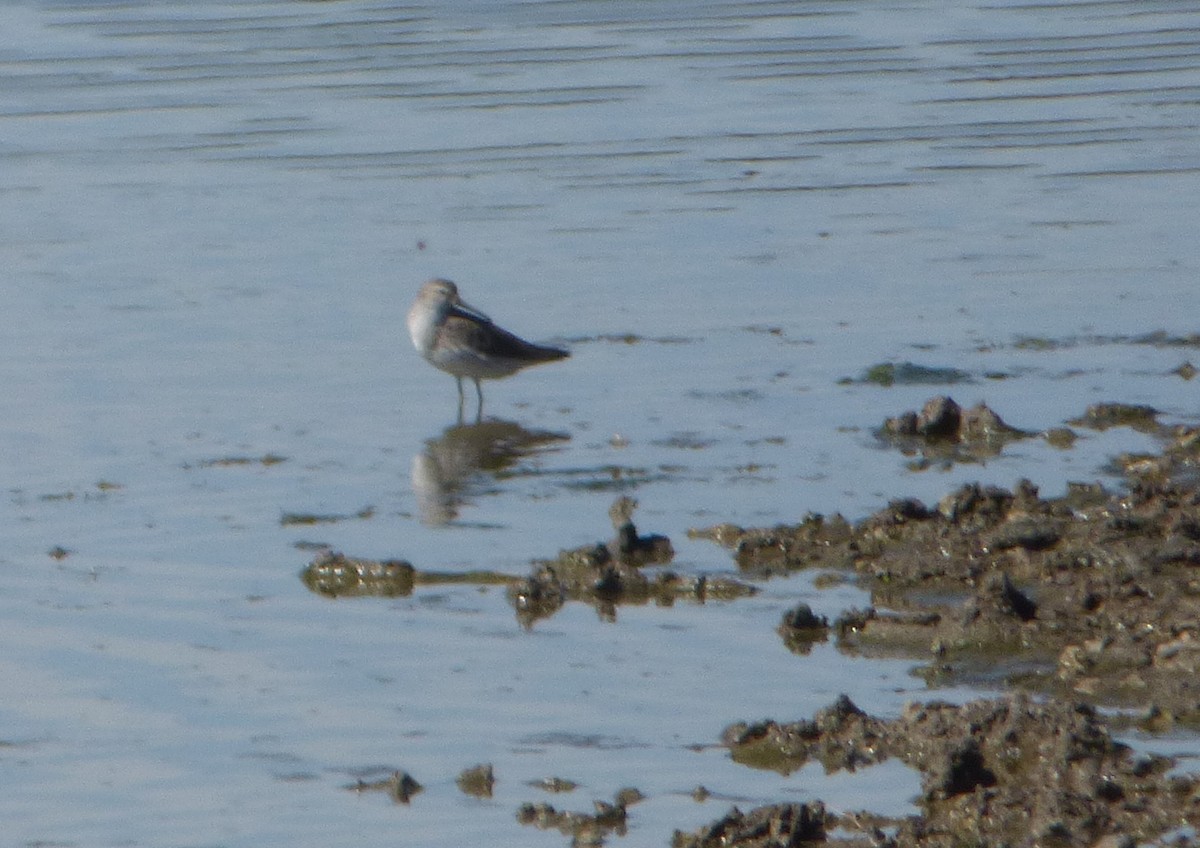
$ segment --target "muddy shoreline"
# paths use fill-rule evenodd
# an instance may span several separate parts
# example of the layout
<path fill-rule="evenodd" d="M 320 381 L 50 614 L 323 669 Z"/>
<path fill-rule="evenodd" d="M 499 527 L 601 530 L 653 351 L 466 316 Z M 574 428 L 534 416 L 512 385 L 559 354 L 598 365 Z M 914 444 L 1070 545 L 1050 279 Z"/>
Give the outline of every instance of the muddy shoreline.
<path fill-rule="evenodd" d="M 818 584 L 851 579 L 870 593 L 871 604 L 826 621 L 802 604 L 771 625 L 797 654 L 828 638 L 847 654 L 911 658 L 931 685 L 967 683 L 1007 690 L 1007 694 L 958 706 L 929 699 L 891 720 L 868 715 L 844 697 L 812 717 L 731 721 L 720 741 L 739 764 L 788 773 L 815 759 L 828 771 L 865 768 L 894 756 L 921 773 L 917 815 L 888 820 L 869 810 L 833 813 L 819 803 L 784 804 L 728 813 L 695 832 L 675 832 L 676 848 L 772 848 L 816 842 L 879 846 L 1125 846 L 1164 838 L 1174 845 L 1196 845 L 1195 827 L 1200 824 L 1200 781 L 1167 758 L 1136 754 L 1113 737 L 1124 730 L 1195 732 L 1200 721 L 1200 427 L 1164 427 L 1150 408 L 1115 404 L 1093 406 L 1078 418 L 1043 433 L 1018 431 L 984 406 L 965 411 L 943 396 L 915 411 L 884 421 L 877 434 L 883 442 L 923 461 L 954 462 L 997 453 L 1012 439 L 1041 438 L 1058 443 L 1074 438 L 1073 428 L 1135 427 L 1159 438 L 1160 453 L 1114 458 L 1124 480 L 1117 491 L 1092 484 L 1070 486 L 1065 496 L 1045 499 L 1027 479 L 1010 489 L 967 484 L 932 504 L 902 498 L 858 522 L 812 514 L 796 525 L 752 529 L 723 524 L 691 532 L 728 548 L 739 573 L 684 578 L 670 570 L 673 548 L 666 537 L 640 534 L 632 521 L 636 503 L 622 497 L 612 507 L 613 538 L 534 563 L 529 577 L 426 575 L 404 562 L 359 560 L 324 551 L 301 576 L 312 591 L 331 596 L 405 594 L 440 579 L 504 583 L 517 619 L 526 627 L 570 603 L 589 603 L 610 620 L 622 604 L 727 601 L 755 593 L 754 584 L 803 569 L 822 572 Z M 546 804 L 524 804 L 516 816 L 524 825 L 558 829 L 576 845 L 599 845 L 622 833 L 640 794 L 633 787 L 611 800 L 597 800 L 594 812 L 564 812 Z"/>
<path fill-rule="evenodd" d="M 1173 773 L 1170 759 L 1136 755 L 1112 735 L 1133 726 L 1150 733 L 1200 727 L 1200 488 L 1200 428 L 1161 426 L 1150 408 L 1116 404 L 1098 405 L 1061 427 L 1042 434 L 1018 432 L 985 407 L 962 411 L 948 398 L 933 398 L 923 409 L 884 422 L 877 435 L 909 454 L 944 461 L 996 452 L 1014 438 L 1072 438 L 1070 427 L 1130 426 L 1151 433 L 1163 443 L 1160 454 L 1116 457 L 1124 479 L 1120 492 L 1093 485 L 1072 485 L 1063 497 L 1046 499 L 1027 479 L 1011 489 L 967 484 L 932 505 L 902 498 L 856 524 L 835 516 L 810 515 L 798 525 L 749 529 L 722 525 L 695 532 L 729 548 L 742 574 L 763 579 L 804 568 L 850 576 L 871 594 L 870 608 L 846 611 L 827 628 L 843 652 L 913 658 L 931 684 L 972 683 L 1009 689 L 1016 694 L 955 706 L 934 701 L 912 705 L 895 721 L 869 716 L 844 699 L 805 721 L 732 723 L 723 738 L 736 762 L 789 771 L 817 758 L 829 770 L 860 768 L 894 755 L 922 772 L 921 814 L 894 822 L 806 810 L 804 834 L 787 824 L 801 819 L 796 811 L 756 810 L 758 825 L 746 830 L 722 820 L 693 835 L 676 835 L 677 846 L 781 846 L 840 833 L 838 841 L 901 846 L 1001 845 L 1120 846 L 1171 835 L 1171 844 L 1192 845 L 1200 818 L 1200 784 L 1194 774 Z M 1120 708 L 1103 718 L 1098 708 Z M 792 632 L 786 615 L 780 632 Z"/>
<path fill-rule="evenodd" d="M 1042 498 L 1034 484 L 1025 479 L 1012 488 L 966 484 L 931 505 L 903 498 L 853 525 L 840 516 L 811 515 L 796 526 L 748 529 L 725 525 L 694 531 L 729 548 L 743 576 L 764 578 L 805 568 L 849 575 L 872 595 L 870 608 L 845 611 L 830 627 L 842 650 L 869 655 L 914 657 L 922 661 L 921 673 L 932 681 L 997 685 L 1139 711 L 1146 729 L 1200 726 L 1200 682 L 1193 680 L 1200 661 L 1200 491 L 1194 470 L 1200 465 L 1200 428 L 1158 428 L 1164 448 L 1160 454 L 1117 457 L 1126 484 L 1118 492 L 1094 484 L 1072 484 L 1062 498 Z M 1096 407 L 1079 420 L 1098 426 L 1155 426 L 1153 411 L 1129 407 Z M 947 436 L 929 437 L 933 450 Z"/>

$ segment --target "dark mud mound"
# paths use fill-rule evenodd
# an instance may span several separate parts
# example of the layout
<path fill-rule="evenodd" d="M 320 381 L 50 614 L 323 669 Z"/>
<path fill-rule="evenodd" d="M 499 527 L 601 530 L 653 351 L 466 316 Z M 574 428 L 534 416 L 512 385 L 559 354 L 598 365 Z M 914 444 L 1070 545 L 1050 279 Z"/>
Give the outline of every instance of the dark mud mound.
<path fill-rule="evenodd" d="M 1031 435 L 1008 425 L 994 412 L 983 403 L 964 411 L 950 396 L 938 396 L 928 400 L 920 412 L 907 412 L 895 418 L 887 418 L 882 429 L 883 435 L 895 438 L 922 438 L 928 440 L 944 440 L 962 443 L 993 443 Z"/>
<path fill-rule="evenodd" d="M 821 803 L 802 804 L 783 804 L 757 808 L 745 814 L 735 807 L 729 814 L 693 834 L 675 833 L 671 843 L 672 848 L 770 848 L 791 848 L 805 843 L 825 840 L 826 813 Z"/>
<path fill-rule="evenodd" d="M 921 456 L 923 464 L 963 462 L 979 462 L 999 454 L 1007 443 L 1036 435 L 1008 425 L 993 411 L 983 403 L 965 410 L 949 396 L 938 396 L 929 400 L 920 411 L 909 411 L 893 418 L 888 418 L 876 433 L 877 437 L 910 456 Z"/>
<path fill-rule="evenodd" d="M 765 722 L 733 725 L 725 731 L 725 740 L 737 762 L 791 771 L 815 758 L 829 771 L 862 768 L 895 756 L 921 773 L 920 815 L 890 822 L 866 815 L 829 816 L 828 827 L 861 832 L 870 845 L 957 847 L 962 845 L 1017 846 L 1052 845 L 1067 848 L 1119 843 L 1123 837 L 1150 839 L 1185 822 L 1200 823 L 1200 799 L 1195 776 L 1169 776 L 1170 760 L 1138 755 L 1112 739 L 1103 721 L 1090 706 L 1054 701 L 1041 705 L 1023 697 L 979 701 L 960 706 L 938 703 L 911 706 L 901 717 L 889 721 L 866 715 L 844 697 L 809 720 L 788 724 Z M 759 842 L 752 839 L 678 843 L 689 845 L 792 845 L 796 842 Z M 886 838 L 878 826 L 887 826 L 895 835 Z"/>
<path fill-rule="evenodd" d="M 561 552 L 554 560 L 535 562 L 532 575 L 510 587 L 509 597 L 521 622 L 528 627 L 538 620 L 552 615 L 570 600 L 593 604 L 602 618 L 614 621 L 618 604 L 657 602 L 667 606 L 681 597 L 703 602 L 708 599 L 731 599 L 752 594 L 755 589 L 739 581 L 720 576 L 684 577 L 666 569 L 648 575 L 643 569 L 648 566 L 668 564 L 675 555 L 669 539 L 655 534 L 640 536 L 631 518 L 637 502 L 625 497 L 616 500 L 609 512 L 616 532 L 610 541 Z"/>
<path fill-rule="evenodd" d="M 830 626 L 826 618 L 815 614 L 809 605 L 802 603 L 784 613 L 777 631 L 790 651 L 799 655 L 808 655 L 813 645 L 827 641 Z"/>

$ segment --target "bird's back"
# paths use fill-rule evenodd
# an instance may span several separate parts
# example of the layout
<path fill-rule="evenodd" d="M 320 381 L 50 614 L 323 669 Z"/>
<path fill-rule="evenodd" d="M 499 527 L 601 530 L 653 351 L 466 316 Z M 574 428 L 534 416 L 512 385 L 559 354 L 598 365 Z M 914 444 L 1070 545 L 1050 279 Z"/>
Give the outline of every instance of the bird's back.
<path fill-rule="evenodd" d="M 436 364 L 454 373 L 485 379 L 494 379 L 510 375 L 525 367 L 566 358 L 571 354 L 565 350 L 529 342 L 492 323 L 451 315 L 441 325 L 435 350 L 441 362 Z"/>

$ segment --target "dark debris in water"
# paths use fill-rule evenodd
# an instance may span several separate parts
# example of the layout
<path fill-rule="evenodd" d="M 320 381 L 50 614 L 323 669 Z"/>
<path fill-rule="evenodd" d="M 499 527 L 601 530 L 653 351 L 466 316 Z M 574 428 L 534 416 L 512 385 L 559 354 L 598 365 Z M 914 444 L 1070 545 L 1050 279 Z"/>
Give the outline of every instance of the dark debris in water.
<path fill-rule="evenodd" d="M 95 492 L 85 490 L 81 493 L 77 493 L 73 490 L 42 494 L 37 499 L 43 502 L 72 502 L 78 497 L 86 501 L 98 501 L 105 500 L 110 493 L 119 492 L 125 488 L 123 484 L 101 479 L 94 484 Z"/>
<path fill-rule="evenodd" d="M 635 489 L 653 483 L 662 483 L 677 482 L 683 477 L 682 468 L 673 466 L 660 466 L 656 469 L 652 469 L 614 465 L 608 465 L 595 468 L 584 468 L 573 472 L 560 470 L 556 472 L 561 476 L 575 474 L 579 479 L 566 482 L 561 484 L 565 489 L 595 492 L 618 492 Z"/>
<path fill-rule="evenodd" d="M 666 438 L 652 441 L 653 446 L 660 447 L 693 450 L 701 450 L 706 449 L 716 444 L 716 439 L 702 436 L 694 432 L 677 432 Z"/>
<path fill-rule="evenodd" d="M 397 770 L 385 778 L 374 781 L 359 780 L 347 786 L 349 790 L 357 792 L 382 792 L 390 796 L 395 803 L 408 804 L 413 797 L 423 791 L 424 787 L 405 771 Z"/>
<path fill-rule="evenodd" d="M 558 777 L 551 777 L 531 782 L 528 784 L 547 792 L 557 793 L 574 791 L 579 786 L 576 782 L 566 779 Z"/>
<path fill-rule="evenodd" d="M 694 399 L 712 401 L 729 402 L 737 404 L 744 404 L 758 402 L 764 400 L 766 396 L 756 389 L 746 388 L 720 391 L 714 391 L 698 389 L 688 391 L 687 396 Z"/>
<path fill-rule="evenodd" d="M 248 456 L 240 455 L 214 458 L 200 461 L 197 465 L 201 468 L 221 467 L 239 467 L 256 466 L 269 467 L 283 463 L 287 461 L 287 457 L 271 453 L 260 456 Z"/>
<path fill-rule="evenodd" d="M 696 343 L 699 339 L 681 336 L 645 336 L 634 333 L 625 333 L 623 334 L 603 334 L 599 335 L 574 337 L 566 340 L 572 344 L 585 344 L 591 342 L 600 342 L 632 345 L 646 343 L 668 345 Z"/>

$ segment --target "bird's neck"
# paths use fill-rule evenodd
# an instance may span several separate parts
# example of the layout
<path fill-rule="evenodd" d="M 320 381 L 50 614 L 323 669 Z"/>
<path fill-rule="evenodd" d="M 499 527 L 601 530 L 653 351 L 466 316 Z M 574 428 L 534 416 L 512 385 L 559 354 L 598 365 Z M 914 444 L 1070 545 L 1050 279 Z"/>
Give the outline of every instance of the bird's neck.
<path fill-rule="evenodd" d="M 440 310 L 419 309 L 415 308 L 408 315 L 408 327 L 414 347 L 423 355 L 428 355 L 434 345 L 441 316 Z"/>

